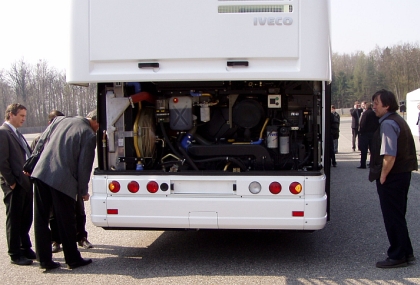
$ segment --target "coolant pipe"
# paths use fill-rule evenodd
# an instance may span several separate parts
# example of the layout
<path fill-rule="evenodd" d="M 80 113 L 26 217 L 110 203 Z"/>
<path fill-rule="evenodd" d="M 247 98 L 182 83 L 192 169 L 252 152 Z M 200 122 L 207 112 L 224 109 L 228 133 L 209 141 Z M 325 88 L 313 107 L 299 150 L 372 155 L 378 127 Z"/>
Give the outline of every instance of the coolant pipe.
<path fill-rule="evenodd" d="M 260 145 L 264 140 L 260 138 L 258 141 L 252 142 L 249 144 L 256 145 Z"/>
<path fill-rule="evenodd" d="M 260 137 L 258 141 L 252 142 L 250 143 L 253 145 L 258 145 L 262 144 L 263 140 L 264 142 L 263 135 L 263 134 L 269 121 L 269 118 L 266 118 L 266 119 L 260 133 Z"/>
<path fill-rule="evenodd" d="M 193 138 L 191 134 L 187 133 L 187 135 L 186 133 L 181 141 L 181 145 L 185 150 L 191 145 L 192 141 Z"/>
<path fill-rule="evenodd" d="M 166 143 L 172 151 L 174 155 L 176 155 L 178 157 L 182 157 L 182 156 L 175 148 L 172 144 L 168 135 L 165 129 L 164 124 L 162 121 L 159 123 L 165 142 L 166 140 Z"/>
<path fill-rule="evenodd" d="M 177 139 L 177 144 L 178 148 L 182 155 L 182 157 L 184 157 L 186 162 L 191 166 L 194 170 L 199 171 L 199 169 L 191 158 L 186 150 L 182 147 L 181 143 L 184 138 L 184 136 L 180 136 L 182 135 L 180 133 Z"/>
<path fill-rule="evenodd" d="M 182 146 L 179 146 L 179 150 L 182 154 L 186 161 L 194 170 L 199 171 L 199 169 L 193 161 L 189 156 L 187 152 L 186 153 L 186 149 L 185 151 Z"/>

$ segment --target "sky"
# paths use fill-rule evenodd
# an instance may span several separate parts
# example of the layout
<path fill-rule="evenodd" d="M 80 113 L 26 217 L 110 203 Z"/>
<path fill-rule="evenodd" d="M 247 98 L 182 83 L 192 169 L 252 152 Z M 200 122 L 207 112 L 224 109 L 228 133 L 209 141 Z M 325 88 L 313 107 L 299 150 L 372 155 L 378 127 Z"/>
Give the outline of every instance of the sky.
<path fill-rule="evenodd" d="M 1 0 L 0 5 L 0 69 L 9 69 L 11 64 L 22 59 L 27 63 L 35 64 L 41 59 L 47 61 L 49 66 L 65 71 L 68 40 L 68 33 L 70 0 Z M 420 0 L 331 0 L 331 28 L 332 48 L 333 52 L 350 54 L 358 51 L 369 52 L 378 46 L 382 48 L 406 43 L 415 44 L 420 44 Z M 300 0 L 304 1 L 315 1 L 313 0 Z"/>

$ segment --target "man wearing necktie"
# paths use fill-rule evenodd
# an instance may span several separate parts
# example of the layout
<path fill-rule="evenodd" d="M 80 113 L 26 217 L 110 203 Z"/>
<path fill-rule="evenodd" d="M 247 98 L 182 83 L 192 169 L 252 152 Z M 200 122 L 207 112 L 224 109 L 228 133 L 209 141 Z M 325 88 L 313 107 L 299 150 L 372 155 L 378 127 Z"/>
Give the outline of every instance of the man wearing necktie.
<path fill-rule="evenodd" d="M 4 201 L 6 208 L 6 234 L 8 246 L 8 254 L 10 255 L 12 264 L 21 265 L 30 265 L 36 257 L 35 252 L 31 249 L 32 245 L 29 234 L 33 219 L 33 192 L 31 183 L 29 177 L 23 174 L 23 166 L 26 160 L 31 154 L 30 149 L 24 137 L 16 130 L 22 126 L 26 119 L 26 107 L 18 103 L 15 103 L 8 106 L 5 112 L 5 121 L 0 128 L 0 181 L 4 196 Z"/>

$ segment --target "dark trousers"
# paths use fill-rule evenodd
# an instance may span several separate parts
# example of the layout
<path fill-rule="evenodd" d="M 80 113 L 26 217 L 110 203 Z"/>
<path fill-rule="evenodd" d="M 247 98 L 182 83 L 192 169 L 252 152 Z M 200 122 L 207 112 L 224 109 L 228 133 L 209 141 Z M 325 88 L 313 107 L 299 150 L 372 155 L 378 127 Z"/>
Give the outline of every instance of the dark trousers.
<path fill-rule="evenodd" d="M 377 188 L 386 231 L 390 245 L 387 253 L 389 258 L 394 259 L 403 259 L 414 253 L 409 235 L 405 217 L 407 208 L 407 198 L 411 177 L 411 172 L 404 172 L 406 173 L 389 174 L 384 184 L 380 184 L 379 180 L 376 181 Z"/>
<path fill-rule="evenodd" d="M 332 134 L 330 137 L 330 153 L 332 165 L 336 165 L 336 161 L 334 147 L 334 142 L 333 142 L 334 140 Z"/>
<path fill-rule="evenodd" d="M 87 237 L 87 232 L 85 228 L 86 222 L 86 218 L 84 202 L 83 198 L 79 194 L 76 204 L 75 208 L 76 228 L 76 235 L 77 241 L 80 241 Z M 61 245 L 61 240 L 58 229 L 58 227 L 55 215 L 53 210 L 51 210 L 50 223 L 51 235 L 52 241 L 54 241 Z"/>
<path fill-rule="evenodd" d="M 359 141 L 358 146 L 361 152 L 361 155 L 360 166 L 365 167 L 366 167 L 366 163 L 368 151 L 371 150 L 373 137 L 373 133 L 360 133 L 358 139 L 359 137 Z"/>
<path fill-rule="evenodd" d="M 352 128 L 352 149 L 355 150 L 356 148 L 356 139 L 358 136 L 358 128 Z"/>
<path fill-rule="evenodd" d="M 5 196 L 3 200 L 6 208 L 6 235 L 8 246 L 8 254 L 11 256 L 12 260 L 21 256 L 21 249 L 27 249 L 32 247 L 29 232 L 32 225 L 33 217 L 33 192 L 31 188 L 30 190 L 22 188 L 18 183 L 12 191 L 7 184 L 2 184 L 1 186 Z"/>
<path fill-rule="evenodd" d="M 65 261 L 68 264 L 75 263 L 81 260 L 81 255 L 77 248 L 76 239 L 75 202 L 72 198 L 42 182 L 41 180 L 35 179 L 35 241 L 38 260 L 41 262 L 47 262 L 52 260 L 51 233 L 49 226 L 50 211 L 52 206 L 56 217 L 59 234 L 62 242 Z"/>

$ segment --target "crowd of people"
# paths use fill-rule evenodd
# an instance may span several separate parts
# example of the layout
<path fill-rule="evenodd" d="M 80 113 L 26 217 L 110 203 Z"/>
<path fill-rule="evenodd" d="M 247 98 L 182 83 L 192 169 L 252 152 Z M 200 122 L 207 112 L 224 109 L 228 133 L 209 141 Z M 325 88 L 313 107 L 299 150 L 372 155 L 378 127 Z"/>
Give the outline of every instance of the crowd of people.
<path fill-rule="evenodd" d="M 93 247 L 87 238 L 84 202 L 89 200 L 88 185 L 95 155 L 96 133 L 99 128 L 95 109 L 85 117 L 68 117 L 54 109 L 49 115 L 48 127 L 30 146 L 19 131 L 26 119 L 27 108 L 17 102 L 8 106 L 5 112 L 5 121 L 0 128 L 0 179 L 6 211 L 6 236 L 11 263 L 17 265 L 31 265 L 34 259 L 38 259 L 40 268 L 49 270 L 61 267 L 60 263 L 53 261 L 53 253 L 63 249 L 66 265 L 70 269 L 90 264 L 93 260 L 82 258 L 77 245 L 88 249 Z M 372 97 L 372 102 L 356 102 L 350 112 L 352 119 L 352 151 L 360 150 L 360 169 L 366 169 L 369 165 L 369 181 L 375 181 L 386 231 L 390 245 L 387 252 L 388 258 L 375 264 L 379 268 L 404 267 L 415 260 L 406 221 L 407 199 L 412 171 L 418 170 L 418 165 L 413 135 L 404 119 L 397 113 L 398 105 L 395 94 L 386 90 L 379 90 Z M 333 167 L 337 166 L 335 155 L 338 151 L 340 116 L 332 104 L 330 121 L 331 127 L 330 143 L 331 162 Z M 31 174 L 24 171 L 23 166 L 32 153 L 42 153 Z M 29 233 L 34 219 L 35 252 L 32 248 L 32 244 Z M 417 123 L 420 131 L 420 112 Z M 367 164 L 367 157 L 370 150 L 370 160 Z"/>
<path fill-rule="evenodd" d="M 87 233 L 85 229 L 86 217 L 84 206 L 84 202 L 89 200 L 88 186 L 93 165 L 96 145 L 96 133 L 99 128 L 96 110 L 92 111 L 85 117 L 67 117 L 56 109 L 49 114 L 49 124 L 47 128 L 35 141 L 31 148 L 19 130 L 26 120 L 27 108 L 17 102 L 7 107 L 5 113 L 5 121 L 0 128 L 0 179 L 6 210 L 6 236 L 11 263 L 17 265 L 31 265 L 36 258 L 39 262 L 40 268 L 48 270 L 61 267 L 60 263 L 53 261 L 53 253 L 61 250 L 61 243 L 67 268 L 72 269 L 90 264 L 93 260 L 82 258 L 77 246 L 88 249 L 94 247 L 87 239 Z M 32 153 L 41 153 L 32 173 L 23 172 L 23 166 Z M 32 248 L 32 244 L 29 233 L 34 221 L 35 252 Z"/>

